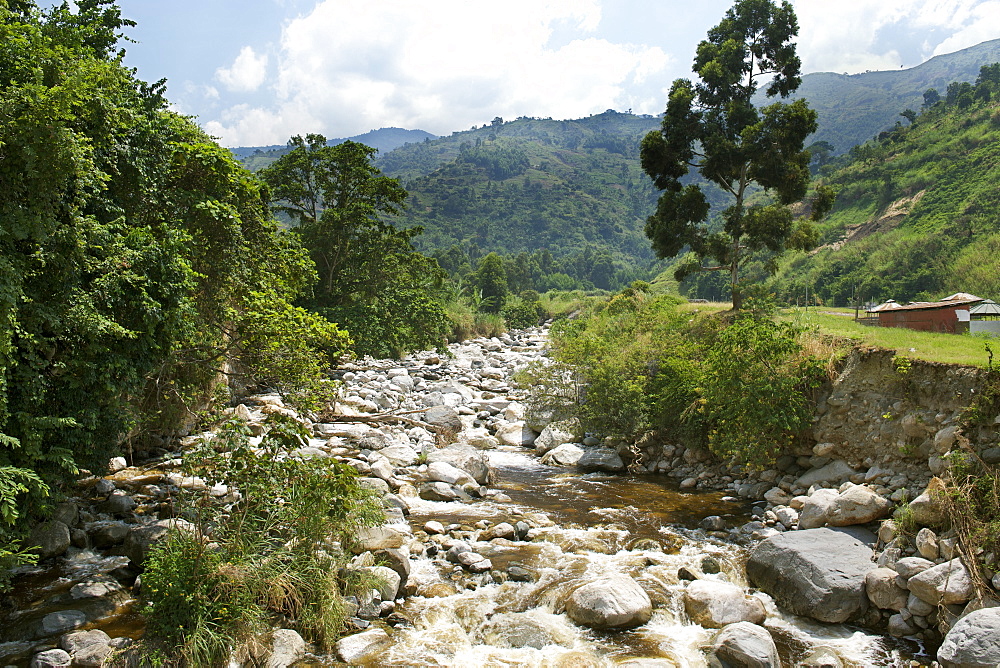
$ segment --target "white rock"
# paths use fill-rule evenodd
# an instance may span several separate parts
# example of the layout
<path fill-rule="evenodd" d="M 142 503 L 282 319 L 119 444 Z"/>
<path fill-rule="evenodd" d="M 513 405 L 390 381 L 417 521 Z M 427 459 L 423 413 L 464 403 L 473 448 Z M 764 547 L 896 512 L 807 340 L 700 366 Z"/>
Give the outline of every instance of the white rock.
<path fill-rule="evenodd" d="M 376 627 L 341 639 L 335 645 L 335 650 L 339 659 L 348 664 L 358 664 L 375 653 L 387 647 L 390 643 L 389 635 L 382 629 Z"/>
<path fill-rule="evenodd" d="M 706 628 L 721 628 L 729 624 L 745 621 L 760 625 L 766 617 L 765 607 L 759 599 L 746 595 L 740 587 L 729 583 L 710 580 L 695 580 L 685 589 L 684 598 L 685 610 L 692 621 Z"/>

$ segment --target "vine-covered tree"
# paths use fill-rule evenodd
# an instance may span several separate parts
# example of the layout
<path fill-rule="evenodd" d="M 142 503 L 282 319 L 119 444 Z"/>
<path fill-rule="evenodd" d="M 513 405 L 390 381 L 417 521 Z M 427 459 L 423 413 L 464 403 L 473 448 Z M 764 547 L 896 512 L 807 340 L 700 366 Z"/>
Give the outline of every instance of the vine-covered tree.
<path fill-rule="evenodd" d="M 678 281 L 696 271 L 728 271 L 736 310 L 740 307 L 739 269 L 756 254 L 768 250 L 774 257 L 790 247 L 808 247 L 816 243 L 816 233 L 806 220 L 796 224 L 787 205 L 804 197 L 809 179 L 809 152 L 802 149 L 805 138 L 816 130 L 816 113 L 801 99 L 789 104 L 776 102 L 758 111 L 750 101 L 760 84 L 767 81 L 767 97 L 786 97 L 800 86 L 800 63 L 793 40 L 799 30 L 791 3 L 768 0 L 739 0 L 698 47 L 693 67 L 698 83 L 682 78 L 673 83 L 660 130 L 649 133 L 642 142 L 641 165 L 662 192 L 655 213 L 647 219 L 646 233 L 660 258 L 672 257 L 689 248 L 692 254 L 675 272 Z M 734 203 L 722 212 L 721 230 L 706 225 L 711 208 L 699 185 L 681 183 L 692 168 L 731 196 Z M 775 194 L 774 203 L 747 205 L 746 200 L 754 183 Z M 824 206 L 813 206 L 814 219 L 825 213 Z"/>

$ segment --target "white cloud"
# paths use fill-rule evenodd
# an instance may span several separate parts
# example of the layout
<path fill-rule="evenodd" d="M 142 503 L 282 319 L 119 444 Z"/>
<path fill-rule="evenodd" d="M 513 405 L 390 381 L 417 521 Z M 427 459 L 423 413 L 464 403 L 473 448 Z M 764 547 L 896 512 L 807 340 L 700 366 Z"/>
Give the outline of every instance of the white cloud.
<path fill-rule="evenodd" d="M 601 16 L 599 0 L 509 0 L 501 5 L 455 0 L 419 3 L 408 0 L 324 0 L 309 13 L 285 24 L 277 57 L 274 103 L 255 107 L 235 107 L 208 127 L 228 144 L 248 142 L 251 132 L 263 131 L 253 143 L 281 143 L 292 134 L 319 131 L 331 136 L 348 136 L 383 126 L 422 128 L 441 134 L 491 120 L 496 114 L 510 119 L 519 115 L 577 117 L 611 108 L 658 112 L 663 103 L 661 94 L 671 57 L 658 47 L 615 43 L 595 35 Z M 218 79 L 226 85 L 251 79 L 259 87 L 265 68 L 247 46 L 230 69 L 218 71 Z M 315 121 L 309 128 L 299 125 L 308 118 Z M 243 75 L 252 71 L 256 78 Z"/>
<path fill-rule="evenodd" d="M 952 52 L 1000 36 L 1000 0 L 840 0 L 833 9 L 829 3 L 816 0 L 792 0 L 800 23 L 799 52 L 803 60 L 803 72 L 828 71 L 855 73 L 860 71 L 914 66 L 934 55 Z M 892 35 L 892 39 L 879 39 L 886 34 Z"/>
<path fill-rule="evenodd" d="M 230 68 L 218 68 L 215 74 L 216 78 L 231 92 L 252 92 L 258 89 L 264 82 L 266 77 L 268 58 L 266 54 L 256 55 L 252 47 L 244 46 Z"/>

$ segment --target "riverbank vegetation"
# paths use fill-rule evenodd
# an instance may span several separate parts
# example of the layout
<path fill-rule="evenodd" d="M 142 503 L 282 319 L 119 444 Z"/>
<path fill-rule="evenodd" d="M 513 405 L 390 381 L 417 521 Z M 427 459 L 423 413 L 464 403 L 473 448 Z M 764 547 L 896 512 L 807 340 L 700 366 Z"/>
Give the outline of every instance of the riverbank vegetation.
<path fill-rule="evenodd" d="M 816 345 L 806 342 L 804 329 L 773 318 L 767 308 L 751 299 L 745 312 L 702 313 L 689 310 L 678 297 L 650 294 L 648 284 L 638 283 L 605 301 L 593 303 L 585 314 L 555 323 L 552 329 L 555 365 L 537 367 L 527 373 L 525 381 L 535 388 L 534 403 L 580 418 L 586 430 L 633 438 L 649 428 L 693 447 L 706 447 L 722 457 L 732 457 L 756 465 L 768 464 L 781 450 L 803 435 L 811 419 L 811 394 L 826 375 L 828 355 L 816 354 Z M 564 386 L 567 379 L 573 379 L 577 391 L 549 391 Z"/>

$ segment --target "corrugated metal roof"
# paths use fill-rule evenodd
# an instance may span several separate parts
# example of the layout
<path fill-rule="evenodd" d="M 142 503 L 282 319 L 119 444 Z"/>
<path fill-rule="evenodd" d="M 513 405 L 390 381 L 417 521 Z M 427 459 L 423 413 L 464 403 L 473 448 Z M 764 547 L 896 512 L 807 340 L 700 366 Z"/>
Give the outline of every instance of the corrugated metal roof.
<path fill-rule="evenodd" d="M 945 300 L 937 302 L 920 302 L 912 303 L 908 305 L 899 307 L 894 310 L 927 310 L 943 308 L 952 308 L 959 306 L 976 303 L 983 300 L 976 298 L 969 300 L 962 300 L 958 299 L 952 300 Z"/>
<path fill-rule="evenodd" d="M 1000 304 L 998 304 L 992 300 L 987 299 L 976 305 L 970 308 L 970 315 L 1000 315 Z"/>
<path fill-rule="evenodd" d="M 982 299 L 976 296 L 969 293 L 960 292 L 944 298 L 940 301 L 982 301 Z"/>

